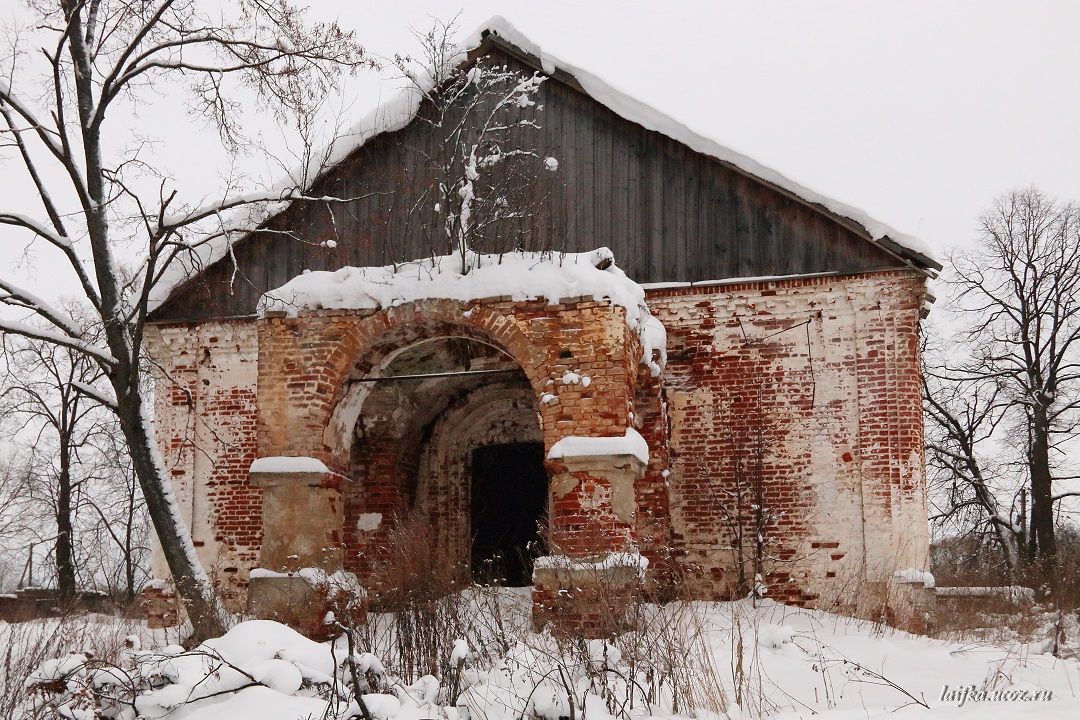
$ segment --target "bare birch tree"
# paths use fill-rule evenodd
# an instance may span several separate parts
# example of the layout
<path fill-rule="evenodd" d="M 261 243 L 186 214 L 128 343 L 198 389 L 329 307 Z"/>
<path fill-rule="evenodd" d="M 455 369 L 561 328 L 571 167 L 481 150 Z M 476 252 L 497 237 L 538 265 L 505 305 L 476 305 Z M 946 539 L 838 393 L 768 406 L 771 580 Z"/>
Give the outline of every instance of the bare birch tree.
<path fill-rule="evenodd" d="M 991 404 L 1006 403 L 1004 426 L 1011 430 L 1008 440 L 1021 454 L 1031 501 L 1025 554 L 1041 564 L 1046 582 L 1053 582 L 1055 571 L 1054 483 L 1067 477 L 1060 469 L 1063 445 L 1076 434 L 1080 401 L 1080 204 L 1053 200 L 1034 188 L 1003 195 L 981 219 L 978 247 L 953 257 L 951 275 L 974 358 L 958 373 L 973 382 L 990 381 L 1001 386 Z"/>
<path fill-rule="evenodd" d="M 153 296 L 180 265 L 197 266 L 257 225 L 277 203 L 309 200 L 303 192 L 320 169 L 318 158 L 307 157 L 302 171 L 271 191 L 257 191 L 232 177 L 210 195 L 212 202 L 185 202 L 165 167 L 154 167 L 134 149 L 117 149 L 118 117 L 163 93 L 217 128 L 226 156 L 253 145 L 245 135 L 244 109 L 249 106 L 283 120 L 308 117 L 344 72 L 352 72 L 369 63 L 353 36 L 333 23 L 310 23 L 288 0 L 240 0 L 210 7 L 196 0 L 29 0 L 34 17 L 28 40 L 16 45 L 0 87 L 0 139 L 7 151 L 3 171 L 23 174 L 41 202 L 35 210 L 0 206 L 0 227 L 7 228 L 7 243 L 30 242 L 54 254 L 70 268 L 80 297 L 92 308 L 103 339 L 92 342 L 89 329 L 57 306 L 7 278 L 0 278 L 0 302 L 48 324 L 48 330 L 7 314 L 0 316 L 0 331 L 55 344 L 83 354 L 101 369 L 108 391 L 95 398 L 115 412 L 158 539 L 198 640 L 222 631 L 221 610 L 177 508 L 167 471 L 154 440 L 154 427 L 143 391 L 145 325 Z M 142 258 L 130 272 L 124 271 L 124 251 Z"/>

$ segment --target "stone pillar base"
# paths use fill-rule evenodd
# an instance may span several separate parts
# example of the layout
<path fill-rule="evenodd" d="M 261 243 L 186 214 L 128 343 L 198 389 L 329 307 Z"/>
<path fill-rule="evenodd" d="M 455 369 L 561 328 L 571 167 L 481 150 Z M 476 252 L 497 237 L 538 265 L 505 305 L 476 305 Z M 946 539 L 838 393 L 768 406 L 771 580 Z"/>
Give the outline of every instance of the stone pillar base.
<path fill-rule="evenodd" d="M 263 489 L 263 539 L 260 549 L 260 570 L 253 571 L 248 585 L 248 612 L 256 617 L 278 621 L 313 639 L 322 640 L 339 634 L 338 623 L 327 622 L 329 612 L 350 615 L 339 619 L 344 623 L 363 622 L 366 618 L 366 600 L 354 577 L 342 572 L 343 549 L 341 539 L 343 520 L 342 483 L 349 479 L 330 471 L 320 460 L 308 457 L 266 457 L 254 461 L 250 470 L 250 481 Z"/>
<path fill-rule="evenodd" d="M 147 626 L 151 629 L 159 629 L 177 627 L 179 623 L 180 608 L 178 598 L 171 583 L 167 581 L 156 581 L 156 583 L 149 585 L 140 591 L 137 597 L 137 602 L 141 612 L 147 621 Z"/>
<path fill-rule="evenodd" d="M 551 556 L 538 559 L 533 573 L 532 618 L 534 628 L 538 631 L 549 624 L 559 631 L 595 637 L 604 637 L 623 632 L 632 627 L 633 611 L 642 600 L 643 590 L 643 573 L 646 561 L 636 554 L 611 553 L 604 557 L 588 559 L 573 559 L 562 556 Z"/>
<path fill-rule="evenodd" d="M 853 603 L 839 608 L 840 611 L 874 622 L 880 622 L 896 628 L 921 635 L 927 631 L 929 617 L 935 605 L 936 597 L 932 588 L 925 587 L 922 581 L 908 581 L 897 578 L 886 580 L 864 581 L 860 586 L 858 596 Z"/>
<path fill-rule="evenodd" d="M 337 636 L 340 630 L 336 622 L 327 622 L 332 617 L 347 625 L 354 625 L 366 622 L 367 604 L 365 596 L 355 594 L 348 598 L 328 587 L 313 583 L 298 574 L 289 575 L 255 576 L 250 579 L 248 594 L 248 612 L 255 617 L 277 621 L 314 640 L 323 641 Z M 345 600 L 350 606 L 344 610 Z M 340 617 L 347 612 L 349 617 Z"/>
<path fill-rule="evenodd" d="M 898 581 L 892 591 L 889 605 L 894 626 L 915 634 L 925 634 L 929 629 L 930 617 L 936 603 L 936 596 L 932 587 L 926 587 L 922 581 Z"/>

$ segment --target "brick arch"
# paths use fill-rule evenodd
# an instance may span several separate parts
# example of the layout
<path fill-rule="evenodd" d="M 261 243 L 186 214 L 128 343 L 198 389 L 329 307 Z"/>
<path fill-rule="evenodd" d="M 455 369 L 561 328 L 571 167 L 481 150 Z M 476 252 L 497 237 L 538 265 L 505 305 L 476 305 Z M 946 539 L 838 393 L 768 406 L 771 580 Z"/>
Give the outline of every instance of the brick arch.
<path fill-rule="evenodd" d="M 334 397 L 328 408 L 324 444 L 329 455 L 342 467 L 346 466 L 351 434 L 370 388 L 360 383 L 350 385 L 348 381 L 369 376 L 385 367 L 402 352 L 424 341 L 455 337 L 471 339 L 494 347 L 507 355 L 521 368 L 538 402 L 544 390 L 544 363 L 535 359 L 530 338 L 522 328 L 522 321 L 489 306 L 448 300 L 424 300 L 385 309 L 362 318 L 346 329 L 339 345 L 326 359 L 326 377 L 335 379 L 333 388 L 327 388 Z"/>
<path fill-rule="evenodd" d="M 519 326 L 519 320 L 488 305 L 466 303 L 448 300 L 423 300 L 388 308 L 362 319 L 356 327 L 359 343 L 358 351 L 337 353 L 329 359 L 336 371 L 346 373 L 350 371 L 362 374 L 376 369 L 398 352 L 419 340 L 456 336 L 467 337 L 492 344 L 505 352 L 521 366 L 536 391 L 543 384 L 530 369 L 532 363 L 530 338 Z"/>

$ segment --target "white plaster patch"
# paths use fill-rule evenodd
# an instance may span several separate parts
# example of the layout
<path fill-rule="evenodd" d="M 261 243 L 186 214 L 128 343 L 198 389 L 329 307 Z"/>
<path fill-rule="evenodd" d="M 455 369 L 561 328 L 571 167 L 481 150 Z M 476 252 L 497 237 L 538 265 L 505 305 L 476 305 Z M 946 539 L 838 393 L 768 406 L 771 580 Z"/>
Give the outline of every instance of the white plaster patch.
<path fill-rule="evenodd" d="M 382 513 L 365 513 L 358 516 L 356 527 L 359 532 L 370 532 L 378 529 L 381 525 L 383 517 Z"/>

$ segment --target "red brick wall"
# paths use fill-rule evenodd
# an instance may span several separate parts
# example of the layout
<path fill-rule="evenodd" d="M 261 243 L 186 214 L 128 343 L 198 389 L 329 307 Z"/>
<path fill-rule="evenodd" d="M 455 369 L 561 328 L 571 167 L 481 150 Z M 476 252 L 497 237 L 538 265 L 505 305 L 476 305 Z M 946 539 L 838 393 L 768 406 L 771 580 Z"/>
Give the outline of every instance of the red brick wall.
<path fill-rule="evenodd" d="M 218 580 L 226 606 L 237 611 L 244 607 L 248 571 L 257 565 L 262 530 L 260 490 L 249 483 L 248 470 L 256 455 L 257 391 L 257 336 L 253 320 L 236 320 L 201 324 L 152 327 L 148 340 L 149 351 L 159 364 L 153 371 L 156 382 L 155 411 L 158 440 L 171 475 L 178 503 L 192 530 L 192 539 L 209 573 Z M 154 577 L 169 577 L 164 561 L 158 553 L 153 563 Z"/>
<path fill-rule="evenodd" d="M 671 460 L 669 450 L 670 420 L 662 377 L 653 377 L 646 367 L 642 367 L 635 402 L 635 425 L 650 447 L 649 463 L 642 478 L 635 483 L 636 532 L 639 549 L 649 561 L 647 591 L 659 590 L 661 598 L 671 582 L 673 571 L 681 556 L 674 544 L 670 500 Z"/>
<path fill-rule="evenodd" d="M 919 315 L 923 297 L 921 277 L 913 272 L 895 271 L 843 277 L 825 277 L 649 292 L 649 306 L 667 328 L 669 360 L 664 376 L 665 396 L 669 406 L 673 548 L 695 574 L 700 593 L 726 598 L 738 587 L 737 535 L 744 535 L 743 568 L 752 579 L 755 555 L 762 557 L 770 596 L 781 600 L 829 605 L 847 602 L 861 581 L 886 579 L 896 567 L 925 567 L 927 550 L 919 364 L 917 346 Z M 760 523 L 766 539 L 764 552 L 757 553 L 752 540 Z"/>
<path fill-rule="evenodd" d="M 247 482 L 247 468 L 257 455 L 316 456 L 354 481 L 345 491 L 347 566 L 364 573 L 362 554 L 377 546 L 393 516 L 417 502 L 428 510 L 447 543 L 462 543 L 460 526 L 464 481 L 438 482 L 451 445 L 525 436 L 529 412 L 539 412 L 537 434 L 548 448 L 564 435 L 618 436 L 631 424 L 650 444 L 650 464 L 633 486 L 635 507 L 630 518 L 613 511 L 608 477 L 588 472 L 568 473 L 561 462 L 547 462 L 553 481 L 552 537 L 563 552 L 584 555 L 636 545 L 651 561 L 650 577 L 664 576 L 673 561 L 690 571 L 700 595 L 725 598 L 736 589 L 738 576 L 732 545 L 737 532 L 745 534 L 744 569 L 752 575 L 755 494 L 765 509 L 765 571 L 772 598 L 797 602 L 844 603 L 860 582 L 886 579 L 896 567 L 926 567 L 926 528 L 917 332 L 923 293 L 921 275 L 904 270 L 867 274 L 649 291 L 649 305 L 667 328 L 669 359 L 663 378 L 653 378 L 640 363 L 640 346 L 619 308 L 588 300 L 554 306 L 544 303 L 424 301 L 376 313 L 318 312 L 303 317 L 159 327 L 151 351 L 164 365 L 157 396 L 160 440 L 206 561 L 239 604 L 249 569 L 257 564 L 261 527 L 259 491 Z M 534 403 L 506 427 L 497 427 L 498 413 L 483 416 L 488 425 L 461 436 L 450 414 L 436 425 L 373 421 L 356 441 L 356 420 L 367 389 L 349 400 L 348 380 L 363 376 L 418 340 L 443 336 L 471 337 L 498 345 L 514 358 L 526 376 L 515 390 Z M 561 382 L 567 371 L 589 376 L 590 384 Z"/>

